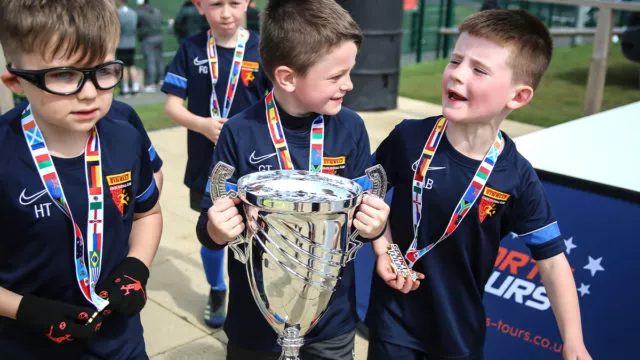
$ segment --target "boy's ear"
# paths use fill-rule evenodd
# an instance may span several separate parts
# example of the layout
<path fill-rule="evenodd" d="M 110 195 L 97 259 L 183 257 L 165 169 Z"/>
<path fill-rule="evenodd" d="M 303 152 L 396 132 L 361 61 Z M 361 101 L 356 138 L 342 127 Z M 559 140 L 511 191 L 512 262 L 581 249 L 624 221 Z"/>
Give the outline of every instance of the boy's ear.
<path fill-rule="evenodd" d="M 204 13 L 201 7 L 201 0 L 192 0 L 192 2 L 197 9 L 200 15 L 204 15 Z"/>
<path fill-rule="evenodd" d="M 534 91 L 532 87 L 527 85 L 522 84 L 515 87 L 514 95 L 510 101 L 505 106 L 511 111 L 515 110 L 524 106 L 530 102 L 533 96 Z"/>
<path fill-rule="evenodd" d="M 7 72 L 0 74 L 0 78 L 4 84 L 8 88 L 13 92 L 17 94 L 23 94 L 24 90 L 20 82 L 18 77 L 8 72 Z"/>
<path fill-rule="evenodd" d="M 292 92 L 295 90 L 296 82 L 296 75 L 292 68 L 283 65 L 277 67 L 274 72 L 274 83 L 287 92 Z"/>

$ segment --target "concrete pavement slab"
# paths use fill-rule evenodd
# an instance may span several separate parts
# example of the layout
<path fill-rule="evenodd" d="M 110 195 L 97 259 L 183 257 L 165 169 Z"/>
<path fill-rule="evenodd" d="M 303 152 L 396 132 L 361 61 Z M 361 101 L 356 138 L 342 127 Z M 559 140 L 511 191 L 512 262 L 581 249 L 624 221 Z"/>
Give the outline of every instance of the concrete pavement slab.
<path fill-rule="evenodd" d="M 212 336 L 208 335 L 188 343 L 161 354 L 151 357 L 154 360 L 224 360 L 226 357 L 226 346 L 218 340 Z"/>
<path fill-rule="evenodd" d="M 145 335 L 147 354 L 151 356 L 162 353 L 205 336 L 206 333 L 197 328 L 167 309 L 162 305 L 150 299 L 147 303 L 141 314 Z"/>
<path fill-rule="evenodd" d="M 209 288 L 203 269 L 199 251 L 190 255 L 181 257 L 181 252 L 174 250 L 168 250 L 164 248 L 169 254 L 166 261 L 153 266 L 150 279 L 147 288 L 148 297 L 163 306 L 167 310 L 192 326 L 207 334 L 213 331 L 203 323 L 203 313 L 207 297 L 209 293 Z"/>

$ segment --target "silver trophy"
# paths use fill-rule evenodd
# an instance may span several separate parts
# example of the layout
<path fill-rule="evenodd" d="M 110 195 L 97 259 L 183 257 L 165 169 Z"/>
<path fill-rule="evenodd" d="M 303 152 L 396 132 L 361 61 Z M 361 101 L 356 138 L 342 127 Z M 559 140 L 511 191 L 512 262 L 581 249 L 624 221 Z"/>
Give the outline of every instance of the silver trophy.
<path fill-rule="evenodd" d="M 219 161 L 211 173 L 210 191 L 212 202 L 221 197 L 238 197 L 242 200 L 246 221 L 246 236 L 240 236 L 228 245 L 236 259 L 245 264 L 251 290 L 255 301 L 263 315 L 278 335 L 278 343 L 283 347 L 280 359 L 291 360 L 298 359 L 300 347 L 304 344 L 304 337 L 322 317 L 340 280 L 344 266 L 355 257 L 355 253 L 363 244 L 356 239 L 357 231 L 349 233 L 355 209 L 361 202 L 364 191 L 361 185 L 351 180 L 334 175 L 294 170 L 281 170 L 251 173 L 238 179 L 237 192 L 227 181 L 236 169 Z M 381 165 L 365 170 L 374 196 L 384 198 L 386 191 L 386 176 Z"/>

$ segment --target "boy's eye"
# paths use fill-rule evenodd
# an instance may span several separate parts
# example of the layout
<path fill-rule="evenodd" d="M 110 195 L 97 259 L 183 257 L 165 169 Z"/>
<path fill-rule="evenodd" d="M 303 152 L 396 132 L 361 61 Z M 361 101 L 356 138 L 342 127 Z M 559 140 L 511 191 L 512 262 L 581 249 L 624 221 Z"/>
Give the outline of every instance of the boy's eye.
<path fill-rule="evenodd" d="M 474 68 L 474 71 L 478 73 L 486 75 L 487 73 L 486 71 L 480 68 Z"/>
<path fill-rule="evenodd" d="M 449 62 L 449 63 L 453 64 L 457 64 L 456 65 L 460 63 L 460 61 L 455 59 L 451 59 Z"/>
<path fill-rule="evenodd" d="M 60 70 L 62 71 L 57 71 L 51 72 L 47 74 L 47 77 L 53 80 L 71 80 L 77 78 L 79 75 L 79 73 L 75 71 L 70 71 Z"/>
<path fill-rule="evenodd" d="M 96 72 L 96 75 L 101 76 L 108 76 L 113 75 L 116 73 L 115 69 L 114 69 L 110 67 L 105 67 L 100 69 L 99 68 Z"/>

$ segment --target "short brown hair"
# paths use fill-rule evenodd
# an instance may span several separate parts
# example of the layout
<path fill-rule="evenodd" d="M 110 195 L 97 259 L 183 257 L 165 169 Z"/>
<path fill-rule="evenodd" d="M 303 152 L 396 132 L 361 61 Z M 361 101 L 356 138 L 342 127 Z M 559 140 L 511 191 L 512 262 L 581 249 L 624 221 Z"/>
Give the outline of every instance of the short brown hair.
<path fill-rule="evenodd" d="M 263 12 L 260 39 L 260 56 L 267 76 L 273 80 L 274 71 L 279 66 L 287 66 L 293 69 L 297 74 L 305 74 L 326 51 L 347 41 L 353 41 L 359 49 L 363 36 L 358 26 L 347 11 L 334 0 L 270 0 Z"/>
<path fill-rule="evenodd" d="M 0 42 L 9 61 L 20 62 L 22 54 L 39 52 L 45 60 L 50 60 L 57 56 L 68 57 L 76 55 L 81 55 L 82 63 L 89 64 L 101 61 L 111 52 L 115 51 L 119 39 L 120 27 L 117 11 L 112 0 L 0 0 Z"/>
<path fill-rule="evenodd" d="M 508 63 L 513 71 L 514 81 L 525 83 L 535 89 L 539 84 L 551 60 L 553 48 L 553 41 L 547 28 L 539 18 L 524 10 L 485 10 L 474 14 L 466 18 L 459 26 L 460 33 L 466 32 L 470 35 L 487 39 L 505 47 L 509 47 L 511 55 Z"/>

